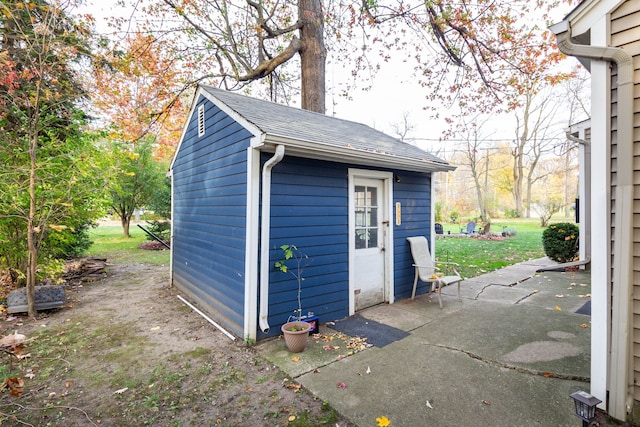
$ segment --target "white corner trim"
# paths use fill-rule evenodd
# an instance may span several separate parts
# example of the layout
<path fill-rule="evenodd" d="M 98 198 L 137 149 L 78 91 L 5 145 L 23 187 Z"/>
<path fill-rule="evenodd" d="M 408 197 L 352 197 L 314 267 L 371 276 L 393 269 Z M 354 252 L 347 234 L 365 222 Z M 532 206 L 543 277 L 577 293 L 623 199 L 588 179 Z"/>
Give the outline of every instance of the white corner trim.
<path fill-rule="evenodd" d="M 247 150 L 247 200 L 245 246 L 245 290 L 244 313 L 244 337 L 255 341 L 257 337 L 258 301 L 258 285 L 259 281 L 258 270 L 259 214 L 260 159 L 260 151 L 250 147 Z"/>

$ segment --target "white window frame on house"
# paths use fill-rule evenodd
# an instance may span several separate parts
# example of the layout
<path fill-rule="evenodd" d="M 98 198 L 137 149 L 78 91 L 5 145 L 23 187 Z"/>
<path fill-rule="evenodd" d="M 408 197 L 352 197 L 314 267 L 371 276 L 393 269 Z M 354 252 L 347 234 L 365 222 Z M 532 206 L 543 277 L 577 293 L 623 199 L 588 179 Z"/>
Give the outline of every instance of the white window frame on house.
<path fill-rule="evenodd" d="M 205 135 L 205 121 L 204 108 L 204 104 L 200 104 L 197 111 L 198 113 L 198 136 L 201 137 Z"/>

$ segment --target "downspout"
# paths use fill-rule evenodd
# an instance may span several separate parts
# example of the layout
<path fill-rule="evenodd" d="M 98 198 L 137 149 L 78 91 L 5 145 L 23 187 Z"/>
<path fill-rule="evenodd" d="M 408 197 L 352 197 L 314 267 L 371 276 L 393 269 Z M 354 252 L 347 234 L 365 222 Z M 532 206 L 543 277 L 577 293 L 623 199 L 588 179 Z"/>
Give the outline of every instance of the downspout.
<path fill-rule="evenodd" d="M 614 245 L 613 270 L 612 328 L 611 341 L 611 361 L 612 385 L 609 397 L 613 407 L 609 411 L 614 417 L 622 419 L 633 409 L 633 381 L 631 331 L 632 324 L 633 234 L 633 113 L 633 65 L 632 58 L 624 49 L 613 47 L 603 47 L 575 44 L 570 39 L 571 29 L 568 20 L 555 25 L 550 29 L 556 34 L 558 49 L 567 55 L 602 61 L 616 62 L 617 70 L 617 158 L 615 198 Z M 624 392 L 620 386 L 621 382 L 625 384 Z"/>
<path fill-rule="evenodd" d="M 284 158 L 285 148 L 283 145 L 277 145 L 274 156 L 267 160 L 263 166 L 262 175 L 262 197 L 261 220 L 260 259 L 260 297 L 259 320 L 259 325 L 262 332 L 267 333 L 270 328 L 268 323 L 269 267 L 270 216 L 271 196 L 271 174 L 272 168 Z"/>

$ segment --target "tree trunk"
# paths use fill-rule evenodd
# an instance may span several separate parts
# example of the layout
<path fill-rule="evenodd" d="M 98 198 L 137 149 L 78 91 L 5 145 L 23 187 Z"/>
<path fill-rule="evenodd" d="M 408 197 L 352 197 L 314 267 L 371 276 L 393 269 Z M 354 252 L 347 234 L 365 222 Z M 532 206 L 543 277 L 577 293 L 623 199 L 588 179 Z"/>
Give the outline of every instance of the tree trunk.
<path fill-rule="evenodd" d="M 513 176 L 513 194 L 514 198 L 515 208 L 519 217 L 523 217 L 522 183 L 523 179 L 522 174 L 523 169 L 522 162 L 522 153 L 520 153 L 519 147 L 517 147 L 514 155 Z"/>
<path fill-rule="evenodd" d="M 128 238 L 132 237 L 130 235 L 130 226 L 131 216 L 129 216 L 125 214 L 126 215 L 121 216 L 121 224 L 123 229 L 123 233 L 124 237 Z"/>
<path fill-rule="evenodd" d="M 30 202 L 27 223 L 27 239 L 28 259 L 26 291 L 27 299 L 28 315 L 32 320 L 36 319 L 37 313 L 35 299 L 35 292 L 37 265 L 37 255 L 36 234 L 38 231 L 35 224 L 36 204 L 36 157 L 38 142 L 38 135 L 39 117 L 37 109 L 39 107 L 38 98 L 39 92 L 37 92 L 35 106 L 36 104 L 34 123 L 32 127 L 29 142 L 30 171 L 29 186 L 29 196 Z"/>
<path fill-rule="evenodd" d="M 324 44 L 323 21 L 321 0 L 299 0 L 298 8 L 300 21 L 302 25 L 300 29 L 300 36 L 302 47 L 300 51 L 301 67 L 301 107 L 306 110 L 325 114 L 325 73 L 326 51 Z"/>

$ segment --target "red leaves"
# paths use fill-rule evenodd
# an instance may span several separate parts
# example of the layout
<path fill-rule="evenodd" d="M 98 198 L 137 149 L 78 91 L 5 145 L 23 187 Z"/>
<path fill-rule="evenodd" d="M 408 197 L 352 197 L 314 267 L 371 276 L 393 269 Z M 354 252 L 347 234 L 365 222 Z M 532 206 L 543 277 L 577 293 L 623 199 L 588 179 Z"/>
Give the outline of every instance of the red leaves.
<path fill-rule="evenodd" d="M 0 387 L 0 391 L 4 390 L 4 389 L 8 388 L 11 395 L 15 397 L 19 397 L 23 394 L 24 382 L 21 378 L 15 377 L 11 378 L 6 378 Z"/>
<path fill-rule="evenodd" d="M 0 338 L 0 349 L 9 355 L 9 357 L 14 357 L 19 360 L 21 360 L 31 356 L 29 354 L 24 354 L 24 344 L 28 341 L 25 335 L 19 334 L 16 332 Z M 13 377 L 9 378 L 6 378 L 0 386 L 0 392 L 8 389 L 11 395 L 15 397 L 19 397 L 23 394 L 24 383 L 23 379 L 18 377 Z"/>

